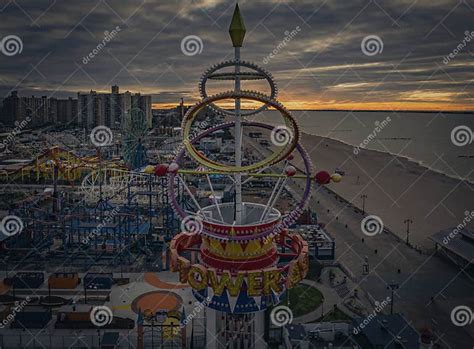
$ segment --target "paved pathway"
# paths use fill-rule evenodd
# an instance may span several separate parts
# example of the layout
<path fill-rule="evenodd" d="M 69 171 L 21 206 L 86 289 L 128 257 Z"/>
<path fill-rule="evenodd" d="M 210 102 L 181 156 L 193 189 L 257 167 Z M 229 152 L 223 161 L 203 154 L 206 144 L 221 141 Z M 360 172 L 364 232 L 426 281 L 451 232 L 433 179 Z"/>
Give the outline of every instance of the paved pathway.
<path fill-rule="evenodd" d="M 467 348 L 472 349 L 474 341 L 474 321 L 468 326 L 458 327 L 453 324 L 450 316 L 452 309 L 460 305 L 467 306 L 474 311 L 474 279 L 465 271 L 434 254 L 429 255 L 421 254 L 408 246 L 391 234 L 383 233 L 370 237 L 362 234 L 360 226 L 363 217 L 358 210 L 337 199 L 333 194 L 320 188 L 314 190 L 309 206 L 318 214 L 318 219 L 327 224 L 327 229 L 336 241 L 336 261 L 344 266 L 354 283 L 354 287 L 364 292 L 373 301 L 381 301 L 392 295 L 388 285 L 399 284 L 398 289 L 394 294 L 394 312 L 402 313 L 417 331 L 426 326 L 431 328 L 442 348 L 459 349 Z M 366 256 L 369 261 L 370 271 L 368 275 L 362 274 L 362 265 Z M 256 151 L 262 153 L 268 151 L 250 141 Z M 301 192 L 296 183 L 289 183 L 296 192 Z"/>
<path fill-rule="evenodd" d="M 315 208 L 320 220 L 327 223 L 327 230 L 336 238 L 336 258 L 349 272 L 358 288 L 363 290 L 375 300 L 380 301 L 390 295 L 389 284 L 398 284 L 399 288 L 394 295 L 394 311 L 402 313 L 418 331 L 421 327 L 430 327 L 439 338 L 439 343 L 445 348 L 473 348 L 465 343 L 474 343 L 474 326 L 458 327 L 453 325 L 450 316 L 451 310 L 458 305 L 464 305 L 474 309 L 474 279 L 464 271 L 435 255 L 424 255 L 407 246 L 393 235 L 384 233 L 371 237 L 366 236 L 361 232 L 360 225 L 363 216 L 339 201 L 331 194 L 323 190 L 318 190 L 313 196 L 310 206 Z M 362 274 L 362 265 L 367 255 L 371 272 L 367 275 Z M 433 296 L 434 302 L 430 301 Z"/>
<path fill-rule="evenodd" d="M 301 283 L 317 288 L 324 296 L 324 301 L 319 307 L 307 314 L 294 318 L 293 323 L 306 323 L 315 321 L 323 315 L 331 311 L 336 304 L 340 309 L 346 313 L 351 316 L 356 316 L 343 304 L 341 304 L 341 299 L 335 290 L 329 286 L 324 284 L 315 282 L 311 280 L 305 279 Z"/>

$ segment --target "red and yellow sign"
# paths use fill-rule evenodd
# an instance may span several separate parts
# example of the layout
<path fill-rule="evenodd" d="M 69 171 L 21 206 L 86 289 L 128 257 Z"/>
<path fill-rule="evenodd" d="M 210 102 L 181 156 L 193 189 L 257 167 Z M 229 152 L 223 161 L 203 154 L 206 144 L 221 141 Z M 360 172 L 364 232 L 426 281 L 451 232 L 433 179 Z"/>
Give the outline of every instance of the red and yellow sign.
<path fill-rule="evenodd" d="M 193 264 L 187 259 L 179 255 L 179 251 L 182 247 L 185 249 L 190 247 L 190 240 L 197 244 L 196 236 L 188 233 L 185 235 L 177 234 L 171 245 L 171 267 L 172 271 L 179 271 L 180 282 L 187 283 L 196 291 L 200 291 L 210 287 L 215 295 L 220 296 L 226 289 L 231 297 L 237 297 L 244 289 L 249 297 L 254 297 L 275 294 L 279 294 L 285 289 L 293 287 L 305 277 L 308 271 L 308 248 L 307 244 L 300 236 L 296 235 L 290 236 L 291 240 L 291 249 L 295 257 L 290 263 L 282 267 L 272 267 L 263 269 L 234 271 L 226 270 L 221 271 L 201 264 Z"/>

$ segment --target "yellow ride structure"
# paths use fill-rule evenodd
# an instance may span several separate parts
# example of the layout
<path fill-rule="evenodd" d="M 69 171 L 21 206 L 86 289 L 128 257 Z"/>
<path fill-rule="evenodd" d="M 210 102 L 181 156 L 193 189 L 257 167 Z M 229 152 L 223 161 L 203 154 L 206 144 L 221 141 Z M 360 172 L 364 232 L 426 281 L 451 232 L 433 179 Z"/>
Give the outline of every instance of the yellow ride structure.
<path fill-rule="evenodd" d="M 86 157 L 79 157 L 71 151 L 65 150 L 57 146 L 47 149 L 42 153 L 38 155 L 30 162 L 24 165 L 20 168 L 14 168 L 11 170 L 3 170 L 0 175 L 5 180 L 10 181 L 30 179 L 35 178 L 38 183 L 44 180 L 63 180 L 73 182 L 80 180 L 85 175 L 99 168 L 103 167 L 121 169 L 125 169 L 125 166 L 117 162 L 101 160 L 99 155 Z"/>

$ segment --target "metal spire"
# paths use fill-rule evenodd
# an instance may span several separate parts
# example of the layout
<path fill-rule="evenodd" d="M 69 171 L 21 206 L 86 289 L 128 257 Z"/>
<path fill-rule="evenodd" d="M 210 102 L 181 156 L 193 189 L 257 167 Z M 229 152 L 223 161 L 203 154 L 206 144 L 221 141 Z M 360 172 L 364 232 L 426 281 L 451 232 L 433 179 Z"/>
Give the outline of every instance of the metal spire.
<path fill-rule="evenodd" d="M 237 2 L 235 7 L 231 23 L 229 29 L 229 33 L 234 47 L 242 47 L 246 31 L 242 15 L 241 15 L 239 7 Z"/>
<path fill-rule="evenodd" d="M 238 4 L 236 4 L 231 23 L 229 29 L 229 33 L 231 37 L 234 48 L 235 72 L 234 89 L 235 93 L 240 93 L 240 67 L 239 63 L 240 59 L 240 47 L 242 46 L 246 31 L 245 28 L 242 16 L 241 16 Z M 240 98 L 235 98 L 235 126 L 234 130 L 235 134 L 235 167 L 241 167 L 242 161 L 242 131 L 241 102 Z M 235 180 L 235 206 L 234 217 L 235 223 L 239 225 L 242 224 L 243 213 L 242 192 L 242 185 L 241 174 L 237 173 L 234 178 Z"/>

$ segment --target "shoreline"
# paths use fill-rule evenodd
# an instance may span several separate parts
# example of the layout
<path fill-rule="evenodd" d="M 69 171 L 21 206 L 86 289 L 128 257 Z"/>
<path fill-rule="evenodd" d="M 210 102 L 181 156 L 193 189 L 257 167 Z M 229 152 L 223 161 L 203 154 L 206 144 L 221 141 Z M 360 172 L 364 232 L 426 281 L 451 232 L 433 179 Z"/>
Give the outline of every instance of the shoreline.
<path fill-rule="evenodd" d="M 302 133 L 301 141 L 304 147 L 309 154 L 317 171 L 325 170 L 332 174 L 335 168 L 339 168 L 347 172 L 340 183 L 331 183 L 326 187 L 361 210 L 362 204 L 361 195 L 367 195 L 366 206 L 366 215 L 372 214 L 381 217 L 385 225 L 402 240 L 406 240 L 406 226 L 403 222 L 407 219 L 413 219 L 409 234 L 410 244 L 417 248 L 432 249 L 434 245 L 429 239 L 431 235 L 443 229 L 448 229 L 457 226 L 463 219 L 465 211 L 469 209 L 469 191 L 472 191 L 472 182 L 455 178 L 427 167 L 406 157 L 370 149 L 361 149 L 358 155 L 353 154 L 354 146 L 331 138 Z"/>
<path fill-rule="evenodd" d="M 470 184 L 474 185 L 474 179 L 467 178 L 463 178 L 443 172 L 442 171 L 428 166 L 421 160 L 416 159 L 409 156 L 397 154 L 389 151 L 384 151 L 375 149 L 365 148 L 360 148 L 359 146 L 360 151 L 368 151 L 391 155 L 391 156 L 406 160 L 418 166 L 425 168 L 425 169 L 435 173 L 446 177 L 452 179 L 459 181 L 464 181 Z M 314 136 L 327 139 L 338 142 L 349 147 L 353 149 L 357 147 L 344 141 L 331 137 L 322 136 L 309 133 L 305 132 L 301 132 L 301 135 L 309 137 Z"/>

